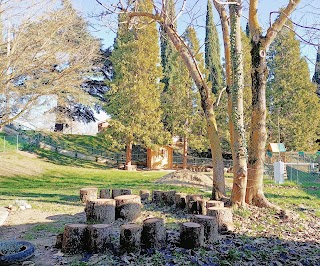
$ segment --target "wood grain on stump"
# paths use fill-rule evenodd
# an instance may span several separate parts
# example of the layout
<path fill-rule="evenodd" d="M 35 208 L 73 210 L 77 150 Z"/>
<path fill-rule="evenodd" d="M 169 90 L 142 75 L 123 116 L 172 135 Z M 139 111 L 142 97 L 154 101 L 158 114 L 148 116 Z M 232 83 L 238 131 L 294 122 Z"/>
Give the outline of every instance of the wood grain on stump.
<path fill-rule="evenodd" d="M 140 196 L 136 195 L 123 195 L 115 197 L 116 205 L 116 218 L 120 218 L 124 219 L 128 221 L 132 221 L 139 217 L 141 213 L 141 207 L 142 205 Z"/>
<path fill-rule="evenodd" d="M 215 242 L 218 238 L 218 225 L 215 218 L 211 216 L 201 215 L 193 215 L 195 216 L 191 217 L 191 222 L 202 224 L 204 228 L 204 236 L 205 240 L 209 243 L 211 243 Z"/>
<path fill-rule="evenodd" d="M 207 200 L 207 206 L 206 206 L 207 208 L 214 207 L 224 207 L 224 202 L 222 201 L 213 200 L 209 200 L 208 202 Z"/>
<path fill-rule="evenodd" d="M 188 194 L 184 193 L 176 193 L 175 196 L 175 206 L 178 208 L 184 209 L 186 206 L 186 195 Z"/>
<path fill-rule="evenodd" d="M 109 224 L 94 224 L 96 225 L 92 225 L 88 226 L 89 239 L 89 251 L 93 253 L 102 253 L 106 251 L 107 249 L 111 247 L 111 240 L 112 226 Z"/>
<path fill-rule="evenodd" d="M 62 245 L 62 252 L 70 254 L 74 254 L 81 253 L 86 250 L 87 246 L 85 245 L 89 242 L 88 240 L 87 225 L 85 224 L 67 224 L 64 229 Z"/>
<path fill-rule="evenodd" d="M 111 197 L 111 193 L 110 189 L 101 189 L 100 192 L 100 198 L 103 199 L 110 199 Z"/>
<path fill-rule="evenodd" d="M 144 247 L 149 248 L 160 249 L 166 246 L 166 230 L 164 224 L 164 222 L 162 218 L 150 218 L 143 221 L 143 226 L 141 242 L 146 246 Z"/>
<path fill-rule="evenodd" d="M 150 196 L 150 191 L 148 190 L 140 190 L 139 194 L 141 198 L 141 201 L 148 201 Z"/>
<path fill-rule="evenodd" d="M 89 200 L 93 200 L 97 199 L 98 189 L 99 188 L 93 187 L 88 187 L 80 189 L 80 198 L 81 202 L 85 203 Z"/>
<path fill-rule="evenodd" d="M 207 215 L 215 218 L 218 225 L 218 229 L 219 233 L 224 234 L 222 233 L 227 233 L 230 231 L 234 230 L 233 217 L 231 208 L 223 207 L 211 207 L 207 209 Z"/>
<path fill-rule="evenodd" d="M 87 221 L 87 222 L 94 223 L 102 223 L 109 224 L 114 222 L 115 220 L 115 209 L 116 203 L 115 205 L 115 200 L 111 199 L 95 199 L 97 200 L 93 200 L 87 201 L 86 205 L 85 210 Z"/>
<path fill-rule="evenodd" d="M 191 222 L 186 222 L 181 224 L 180 231 L 180 243 L 181 247 L 190 249 L 192 248 L 196 248 L 200 247 L 204 245 L 204 229 L 203 225 L 197 223 Z"/>
<path fill-rule="evenodd" d="M 122 253 L 139 253 L 141 248 L 140 246 L 141 244 L 141 237 L 142 227 L 141 225 L 133 224 L 126 224 L 121 226 L 120 231 L 120 249 Z"/>

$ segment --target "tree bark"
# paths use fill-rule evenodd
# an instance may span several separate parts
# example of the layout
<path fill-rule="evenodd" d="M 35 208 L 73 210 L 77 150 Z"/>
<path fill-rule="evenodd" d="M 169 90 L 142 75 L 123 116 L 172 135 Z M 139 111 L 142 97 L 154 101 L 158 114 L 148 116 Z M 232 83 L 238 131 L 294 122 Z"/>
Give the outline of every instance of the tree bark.
<path fill-rule="evenodd" d="M 191 222 L 202 224 L 204 228 L 204 235 L 205 239 L 208 243 L 212 243 L 216 241 L 218 238 L 218 225 L 214 217 L 203 215 L 195 215 L 191 217 Z"/>
<path fill-rule="evenodd" d="M 85 224 L 66 224 L 64 230 L 62 244 L 62 252 L 64 252 L 70 254 L 76 254 L 81 253 L 87 249 L 86 243 L 90 242 L 89 241 L 87 233 L 87 225 Z"/>
<path fill-rule="evenodd" d="M 136 195 L 120 195 L 122 196 L 115 197 L 116 205 L 116 218 L 120 218 L 124 219 L 128 221 L 132 221 L 139 217 L 141 213 L 141 200 L 140 196 Z"/>
<path fill-rule="evenodd" d="M 137 224 L 126 224 L 121 226 L 120 231 L 120 249 L 122 253 L 130 253 L 139 254 L 141 249 L 141 238 L 142 226 Z"/>
<path fill-rule="evenodd" d="M 241 1 L 238 1 L 239 5 L 232 4 L 229 6 L 230 12 L 230 21 L 231 35 L 230 39 L 232 74 L 231 99 L 232 99 L 232 111 L 231 118 L 233 126 L 233 172 L 234 172 L 232 193 L 231 198 L 232 203 L 238 206 L 245 206 L 245 200 L 247 180 L 247 151 L 244 125 L 243 102 L 244 75 L 243 66 L 242 46 L 240 21 L 241 13 Z"/>
<path fill-rule="evenodd" d="M 148 248 L 160 249 L 166 246 L 166 230 L 164 224 L 164 222 L 162 218 L 150 218 L 143 221 L 142 239 L 142 243 L 146 246 L 144 247 Z"/>
<path fill-rule="evenodd" d="M 204 244 L 204 229 L 203 225 L 197 223 L 191 222 L 186 222 L 181 224 L 180 231 L 180 243 L 183 248 L 189 248 L 187 249 L 202 247 Z"/>
<path fill-rule="evenodd" d="M 216 222 L 218 225 L 218 229 L 219 233 L 223 234 L 224 233 L 228 233 L 234 229 L 233 220 L 232 210 L 231 208 L 223 207 L 211 207 L 207 209 L 207 215 L 210 216 L 214 217 Z"/>
<path fill-rule="evenodd" d="M 111 247 L 111 240 L 112 226 L 109 224 L 94 224 L 96 225 L 92 225 L 88 226 L 89 238 L 89 243 L 90 243 L 89 247 L 89 251 L 95 253 L 104 253 L 107 249 Z"/>
<path fill-rule="evenodd" d="M 100 192 L 100 198 L 105 199 L 110 199 L 111 197 L 110 189 L 101 189 Z"/>
<path fill-rule="evenodd" d="M 187 169 L 187 164 L 188 148 L 188 141 L 186 135 L 183 140 L 183 162 L 182 167 L 183 169 Z"/>
<path fill-rule="evenodd" d="M 97 200 L 93 200 L 87 201 L 86 205 L 85 210 L 87 221 L 87 222 L 96 223 L 102 223 L 109 224 L 114 222 L 115 220 L 115 200 L 111 199 L 95 199 Z"/>
<path fill-rule="evenodd" d="M 175 206 L 178 208 L 184 209 L 186 206 L 186 193 L 176 193 L 175 196 Z"/>
<path fill-rule="evenodd" d="M 86 187 L 88 188 L 84 188 L 80 189 L 80 199 L 82 203 L 85 203 L 90 200 L 94 200 L 97 199 L 98 189 L 99 188 L 93 187 Z"/>
<path fill-rule="evenodd" d="M 279 209 L 278 207 L 270 203 L 266 198 L 263 191 L 263 178 L 265 155 L 265 149 L 267 137 L 266 128 L 266 83 L 268 75 L 266 56 L 267 51 L 270 45 L 289 17 L 301 0 L 290 0 L 285 8 L 281 12 L 279 16 L 268 29 L 266 36 L 262 36 L 262 30 L 258 21 L 258 0 L 250 0 L 249 15 L 249 23 L 251 38 L 252 78 L 252 107 L 251 120 L 250 137 L 248 157 L 248 176 L 246 196 L 246 202 L 260 207 L 269 207 Z"/>
<path fill-rule="evenodd" d="M 132 169 L 132 148 L 133 142 L 130 137 L 127 141 L 126 146 L 126 163 L 125 167 L 127 171 L 128 170 L 131 171 Z"/>

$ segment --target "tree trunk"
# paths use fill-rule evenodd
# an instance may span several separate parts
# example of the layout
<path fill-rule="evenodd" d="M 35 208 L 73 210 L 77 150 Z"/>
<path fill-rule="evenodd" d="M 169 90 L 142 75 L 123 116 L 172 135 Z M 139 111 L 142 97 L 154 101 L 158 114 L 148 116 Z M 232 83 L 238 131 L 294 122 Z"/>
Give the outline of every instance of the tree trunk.
<path fill-rule="evenodd" d="M 126 164 L 125 166 L 126 170 L 132 170 L 132 148 L 133 142 L 130 138 L 128 141 L 127 139 L 126 148 Z"/>
<path fill-rule="evenodd" d="M 183 169 L 187 169 L 187 163 L 188 147 L 188 141 L 186 136 L 185 135 L 183 142 L 183 162 L 182 167 Z"/>
<path fill-rule="evenodd" d="M 225 184 L 224 173 L 223 171 L 224 167 L 221 148 L 220 145 L 220 140 L 217 129 L 217 125 L 214 111 L 213 106 L 213 102 L 211 89 L 207 85 L 203 78 L 202 74 L 197 65 L 193 55 L 186 45 L 174 29 L 171 28 L 170 25 L 162 24 L 166 32 L 182 58 L 184 61 L 188 69 L 190 74 L 194 81 L 199 91 L 201 100 L 201 106 L 204 112 L 206 120 L 207 126 L 207 131 L 210 142 L 211 151 L 212 155 L 213 173 L 213 180 L 212 199 L 218 200 L 225 196 Z"/>
<path fill-rule="evenodd" d="M 243 69 L 242 47 L 240 22 L 241 12 L 241 5 L 234 5 L 230 5 L 230 19 L 231 35 L 230 39 L 232 74 L 231 99 L 232 99 L 232 113 L 231 118 L 233 125 L 233 168 L 234 175 L 233 180 L 233 185 L 231 199 L 232 203 L 238 206 L 245 206 L 245 200 L 247 180 L 247 151 L 244 126 L 243 103 L 244 74 Z"/>

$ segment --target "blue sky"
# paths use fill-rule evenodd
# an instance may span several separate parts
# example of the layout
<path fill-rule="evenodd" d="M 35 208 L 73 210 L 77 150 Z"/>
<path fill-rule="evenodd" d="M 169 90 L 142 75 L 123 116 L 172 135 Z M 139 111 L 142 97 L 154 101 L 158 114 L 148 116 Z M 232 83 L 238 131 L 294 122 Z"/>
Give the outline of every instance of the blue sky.
<path fill-rule="evenodd" d="M 297 9 L 291 16 L 292 20 L 298 24 L 311 26 L 312 25 L 319 24 L 315 27 L 320 28 L 320 0 L 302 0 Z M 115 37 L 116 23 L 116 16 L 111 19 L 106 19 L 102 22 L 90 17 L 90 22 L 94 25 L 95 29 L 92 29 L 93 34 L 102 39 L 105 46 L 107 47 L 112 46 Z M 277 16 L 277 14 L 273 14 L 270 18 L 270 12 L 277 11 L 282 7 L 286 6 L 288 0 L 279 0 L 275 1 L 269 0 L 260 0 L 258 8 L 259 20 L 264 30 L 268 29 L 269 23 L 269 18 L 272 22 Z M 187 0 L 187 7 L 190 11 L 192 5 L 196 2 L 198 3 L 192 8 L 192 13 L 196 14 L 196 18 L 192 20 L 192 24 L 195 26 L 200 40 L 204 39 L 205 14 L 206 10 L 207 0 L 201 0 L 197 1 L 191 0 Z M 104 9 L 94 0 L 73 0 L 74 7 L 86 16 L 90 16 L 93 14 L 99 14 Z M 316 57 L 316 48 L 317 47 L 301 43 L 302 55 L 307 57 L 311 74 L 314 72 L 314 65 Z M 181 32 L 183 31 L 190 22 L 190 16 L 185 13 L 178 21 L 178 25 Z M 248 13 L 246 6 L 243 10 L 243 16 L 242 23 L 244 27 L 247 21 Z M 298 34 L 308 39 L 307 33 L 306 29 L 301 28 L 297 28 Z M 220 29 L 218 14 L 214 11 L 214 16 L 218 31 L 221 32 L 221 27 Z M 117 2 L 118 1 L 101 0 L 102 3 L 108 4 Z M 320 34 L 318 31 L 317 41 L 319 44 L 320 40 L 319 38 Z M 245 5 L 247 5 L 248 1 L 244 1 Z M 222 43 L 222 39 L 220 39 L 220 43 Z"/>

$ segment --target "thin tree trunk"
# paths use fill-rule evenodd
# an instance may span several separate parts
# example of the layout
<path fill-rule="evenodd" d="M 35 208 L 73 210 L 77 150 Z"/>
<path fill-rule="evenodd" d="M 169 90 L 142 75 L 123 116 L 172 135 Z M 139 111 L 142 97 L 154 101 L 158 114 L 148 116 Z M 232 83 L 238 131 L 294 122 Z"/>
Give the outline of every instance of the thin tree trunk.
<path fill-rule="evenodd" d="M 130 137 L 127 141 L 126 146 L 126 169 L 131 168 L 132 162 L 132 146 L 133 142 Z"/>
<path fill-rule="evenodd" d="M 183 163 L 182 167 L 183 169 L 187 169 L 187 157 L 188 153 L 187 155 L 188 145 L 188 140 L 186 136 L 185 135 L 183 142 Z"/>
<path fill-rule="evenodd" d="M 233 185 L 231 199 L 232 203 L 238 206 L 245 206 L 245 199 L 247 179 L 247 149 L 246 145 L 244 124 L 243 103 L 244 74 L 243 69 L 242 43 L 241 38 L 240 18 L 241 16 L 241 5 L 230 5 L 230 14 L 231 40 L 230 44 L 231 51 L 232 73 L 232 85 L 231 89 L 232 107 L 232 114 L 231 118 L 233 126 L 233 172 L 234 170 Z"/>

